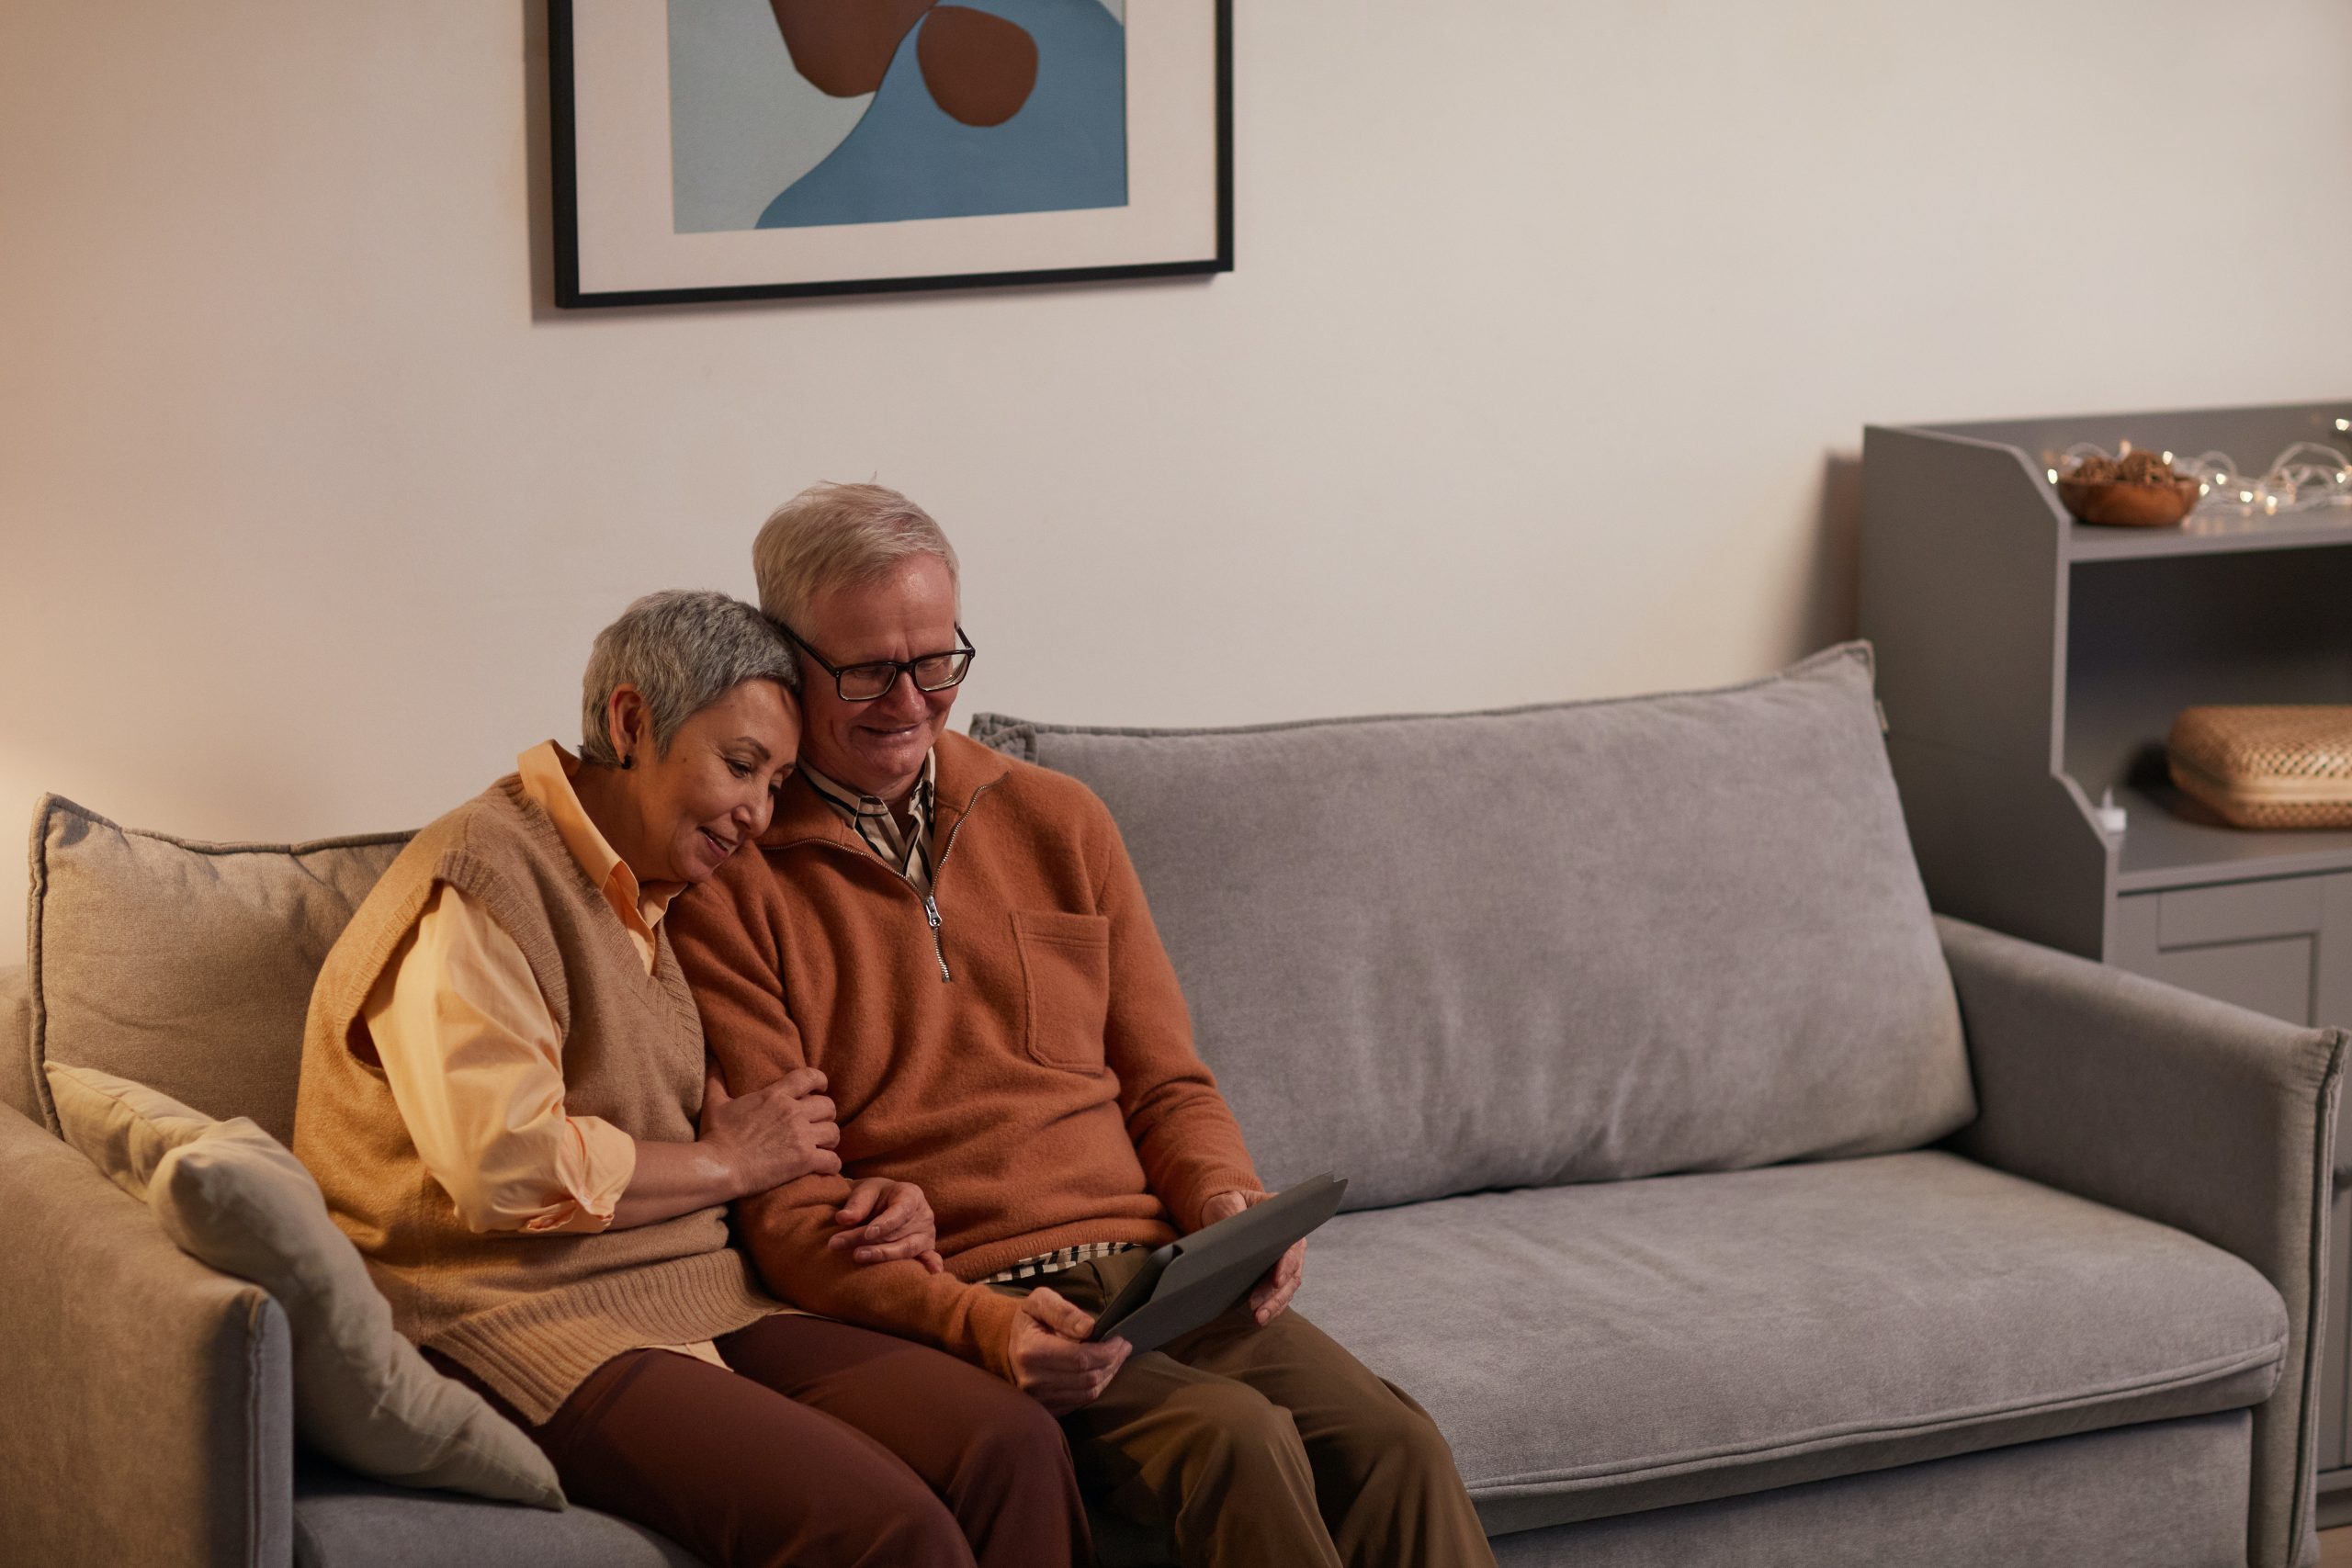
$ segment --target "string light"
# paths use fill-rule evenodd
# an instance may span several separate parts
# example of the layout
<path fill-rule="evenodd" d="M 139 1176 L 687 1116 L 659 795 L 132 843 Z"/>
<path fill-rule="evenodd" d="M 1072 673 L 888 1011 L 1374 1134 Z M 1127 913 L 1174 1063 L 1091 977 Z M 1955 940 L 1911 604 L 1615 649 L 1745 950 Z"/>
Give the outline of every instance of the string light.
<path fill-rule="evenodd" d="M 2245 475 L 2227 453 L 2210 450 L 2183 461 L 2169 448 L 2161 453 L 2162 463 L 2174 478 L 2196 483 L 2199 511 L 2271 518 L 2352 507 L 2352 471 L 2343 452 L 2326 444 L 2306 441 L 2290 444 L 2259 476 Z M 2097 460 L 2111 472 L 2117 460 L 2094 443 L 2080 443 L 2059 454 L 2044 453 L 2045 475 L 2053 485 L 2081 473 L 2084 466 Z M 2339 427 L 2352 430 L 2352 415 L 2336 421 Z M 2119 452 L 2129 453 L 2130 445 L 2119 441 Z"/>

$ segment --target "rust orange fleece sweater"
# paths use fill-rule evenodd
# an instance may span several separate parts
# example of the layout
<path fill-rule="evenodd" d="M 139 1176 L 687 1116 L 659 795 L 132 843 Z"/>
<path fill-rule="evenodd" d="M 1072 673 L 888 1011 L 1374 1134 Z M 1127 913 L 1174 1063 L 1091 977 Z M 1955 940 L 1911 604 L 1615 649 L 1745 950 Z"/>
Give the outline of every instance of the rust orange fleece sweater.
<path fill-rule="evenodd" d="M 1237 1123 L 1193 1047 L 1187 1010 L 1114 824 L 1104 806 L 1080 784 L 950 734 L 937 743 L 934 925 L 919 894 L 878 860 L 803 782 L 788 784 L 768 834 L 671 907 L 670 937 L 698 1002 L 707 1039 L 733 1094 L 748 1092 L 805 1064 L 824 1072 L 838 1108 L 843 1175 L 805 1178 L 739 1204 L 739 1229 L 771 1289 L 807 1309 L 926 1341 L 1000 1372 L 1016 1302 L 971 1282 L 1026 1257 L 1080 1242 L 1163 1243 L 1199 1225 L 1208 1196 L 1259 1185 Z M 850 1178 L 878 1175 L 920 1184 L 934 1207 L 947 1274 L 933 1276 L 913 1261 L 860 1266 L 825 1247 Z"/>

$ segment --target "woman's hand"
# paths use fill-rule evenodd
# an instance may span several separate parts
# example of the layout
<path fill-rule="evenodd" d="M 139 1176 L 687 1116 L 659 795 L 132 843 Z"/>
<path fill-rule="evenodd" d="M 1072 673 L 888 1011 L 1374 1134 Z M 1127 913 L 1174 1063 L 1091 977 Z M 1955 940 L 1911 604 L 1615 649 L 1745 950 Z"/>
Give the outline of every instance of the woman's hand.
<path fill-rule="evenodd" d="M 1255 1322 L 1262 1326 L 1286 1309 L 1302 1282 L 1306 1239 L 1292 1244 L 1253 1288 L 1248 1302 Z M 1204 1224 L 1216 1223 L 1265 1201 L 1272 1195 L 1264 1191 L 1230 1190 L 1213 1195 L 1203 1204 Z"/>
<path fill-rule="evenodd" d="M 615 1207 L 611 1228 L 625 1229 L 659 1222 L 768 1190 L 806 1174 L 832 1174 L 841 1170 L 834 1103 L 821 1093 L 826 1082 L 821 1074 L 805 1067 L 741 1098 L 729 1097 L 716 1070 L 707 1073 L 697 1140 L 691 1144 L 639 1140 L 635 1144 L 636 1166 L 628 1185 Z"/>
<path fill-rule="evenodd" d="M 720 1157 L 733 1175 L 737 1197 L 762 1192 L 808 1174 L 835 1174 L 841 1170 L 834 1102 L 823 1094 L 827 1080 L 821 1073 L 805 1066 L 741 1097 L 730 1097 L 718 1073 L 707 1078 L 700 1121 L 700 1141 Z"/>
<path fill-rule="evenodd" d="M 1049 1288 L 1038 1287 L 1022 1301 L 1022 1313 L 1012 1320 L 1006 1354 L 1015 1385 L 1058 1418 L 1092 1403 L 1124 1365 L 1133 1348 L 1128 1341 L 1114 1337 L 1100 1342 L 1088 1342 L 1095 1319 Z"/>
<path fill-rule="evenodd" d="M 855 1262 L 866 1264 L 902 1259 L 919 1259 L 930 1273 L 941 1273 L 944 1265 L 937 1250 L 934 1215 L 922 1190 L 914 1184 L 871 1176 L 853 1181 L 848 1199 L 835 1215 L 835 1224 L 845 1227 L 828 1241 L 831 1251 L 850 1251 Z"/>

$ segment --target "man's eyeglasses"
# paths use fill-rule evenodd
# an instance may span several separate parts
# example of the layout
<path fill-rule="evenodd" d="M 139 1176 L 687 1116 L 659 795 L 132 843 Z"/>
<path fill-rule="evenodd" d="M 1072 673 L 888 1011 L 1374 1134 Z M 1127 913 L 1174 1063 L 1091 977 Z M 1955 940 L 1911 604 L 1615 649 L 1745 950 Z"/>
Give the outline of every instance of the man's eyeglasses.
<path fill-rule="evenodd" d="M 878 660 L 837 667 L 791 628 L 780 622 L 775 623 L 784 635 L 833 678 L 838 696 L 844 702 L 860 703 L 881 699 L 895 686 L 902 671 L 911 679 L 917 690 L 926 694 L 952 688 L 963 681 L 977 652 L 958 623 L 954 629 L 961 648 L 906 660 Z"/>

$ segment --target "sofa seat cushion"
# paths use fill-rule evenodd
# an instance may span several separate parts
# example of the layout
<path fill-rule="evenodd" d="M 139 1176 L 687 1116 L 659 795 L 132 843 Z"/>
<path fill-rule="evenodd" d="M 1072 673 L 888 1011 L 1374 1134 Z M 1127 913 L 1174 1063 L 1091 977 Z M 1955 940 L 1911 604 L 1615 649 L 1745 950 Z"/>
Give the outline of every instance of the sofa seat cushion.
<path fill-rule="evenodd" d="M 2259 1404 L 2278 1379 L 2289 1329 L 2283 1303 L 2252 1266 L 2188 1235 L 1936 1151 L 1842 1161 L 1487 1194 L 1339 1216 L 1311 1242 L 1299 1308 L 1426 1407 L 1447 1436 L 1487 1528 L 1494 1534 L 1727 1495 L 2075 1432 Z"/>
<path fill-rule="evenodd" d="M 297 1466 L 294 1498 L 295 1568 L 449 1568 L 461 1563 L 498 1564 L 500 1568 L 703 1568 L 701 1561 L 657 1532 L 615 1516 L 576 1505 L 555 1513 L 514 1504 L 484 1501 L 443 1492 L 419 1492 L 363 1478 L 307 1454 Z"/>

